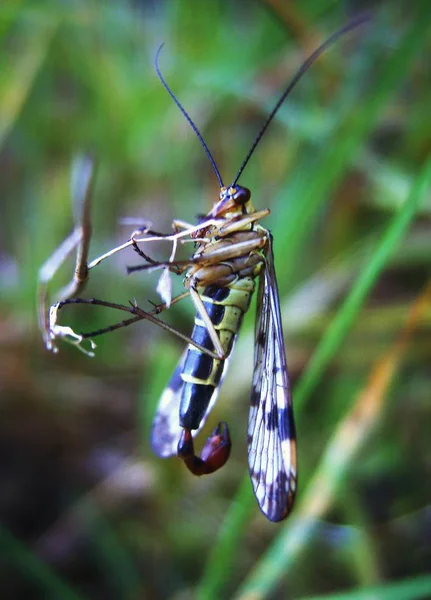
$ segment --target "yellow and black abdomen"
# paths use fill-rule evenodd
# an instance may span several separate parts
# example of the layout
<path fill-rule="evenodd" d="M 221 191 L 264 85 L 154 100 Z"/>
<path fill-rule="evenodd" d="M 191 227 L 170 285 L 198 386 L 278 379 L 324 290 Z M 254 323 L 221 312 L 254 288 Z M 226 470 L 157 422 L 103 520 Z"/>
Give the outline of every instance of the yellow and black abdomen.
<path fill-rule="evenodd" d="M 215 359 L 199 350 L 194 346 L 189 344 L 181 376 L 184 383 L 182 391 L 180 406 L 180 426 L 194 431 L 199 428 L 207 412 L 217 388 L 221 382 L 227 366 L 227 359 L 231 352 L 242 322 L 243 315 L 248 310 L 255 285 L 254 279 L 250 277 L 243 277 L 225 287 L 213 285 L 198 289 L 208 315 L 218 335 L 226 357 L 224 360 Z M 197 314 L 191 338 L 196 343 L 213 352 L 215 349 L 208 331 L 199 314 Z"/>

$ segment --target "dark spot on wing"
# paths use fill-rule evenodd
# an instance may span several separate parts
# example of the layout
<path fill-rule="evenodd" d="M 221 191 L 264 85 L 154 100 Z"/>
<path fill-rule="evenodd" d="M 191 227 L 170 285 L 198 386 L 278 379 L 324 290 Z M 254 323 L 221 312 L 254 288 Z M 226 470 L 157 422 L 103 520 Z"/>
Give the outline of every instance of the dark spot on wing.
<path fill-rule="evenodd" d="M 269 431 L 273 431 L 277 429 L 278 425 L 278 410 L 276 404 L 273 404 L 270 411 L 266 414 L 266 427 Z"/>
<path fill-rule="evenodd" d="M 266 332 L 262 329 L 261 329 L 258 334 L 256 338 L 256 343 L 263 348 L 265 346 L 266 340 Z"/>
<path fill-rule="evenodd" d="M 258 483 L 261 481 L 262 472 L 259 470 L 250 470 L 250 478 Z"/>
<path fill-rule="evenodd" d="M 250 405 L 253 406 L 257 406 L 259 402 L 259 394 L 256 388 L 256 387 L 253 386 L 251 393 L 250 400 Z"/>
<path fill-rule="evenodd" d="M 294 424 L 292 407 L 290 405 L 282 409 L 278 409 L 279 436 L 280 440 L 295 439 L 295 426 Z"/>
<path fill-rule="evenodd" d="M 285 517 L 289 509 L 291 504 L 288 493 L 288 479 L 284 471 L 280 471 L 277 476 L 274 482 L 267 487 L 266 499 L 269 508 L 267 516 L 272 521 L 279 521 Z"/>

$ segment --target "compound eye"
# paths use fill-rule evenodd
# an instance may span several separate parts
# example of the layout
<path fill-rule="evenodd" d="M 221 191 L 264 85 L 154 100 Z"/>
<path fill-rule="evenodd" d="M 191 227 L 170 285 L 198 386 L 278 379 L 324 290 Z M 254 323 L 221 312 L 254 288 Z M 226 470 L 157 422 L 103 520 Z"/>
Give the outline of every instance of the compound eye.
<path fill-rule="evenodd" d="M 251 193 L 249 189 L 241 186 L 236 186 L 238 187 L 232 188 L 230 190 L 233 199 L 236 204 L 240 206 L 245 204 L 249 201 L 251 197 Z"/>

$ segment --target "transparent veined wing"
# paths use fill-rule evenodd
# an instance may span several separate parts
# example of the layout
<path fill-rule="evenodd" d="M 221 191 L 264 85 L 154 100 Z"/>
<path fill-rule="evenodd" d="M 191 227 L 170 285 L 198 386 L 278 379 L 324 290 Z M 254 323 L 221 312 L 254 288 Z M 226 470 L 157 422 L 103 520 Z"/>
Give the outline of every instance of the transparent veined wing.
<path fill-rule="evenodd" d="M 165 458 L 173 456 L 177 454 L 177 448 L 182 429 L 179 424 L 179 411 L 182 389 L 184 384 L 181 375 L 188 349 L 187 347 L 182 355 L 168 384 L 161 396 L 152 425 L 151 438 L 151 445 L 154 453 L 160 457 Z"/>
<path fill-rule="evenodd" d="M 292 508 L 297 485 L 296 454 L 296 442 L 292 403 L 287 368 L 276 277 L 274 267 L 272 240 L 269 235 L 268 245 L 265 255 L 265 263 L 260 276 L 257 304 L 254 368 L 248 431 L 248 458 L 250 475 L 254 492 L 262 512 L 272 521 L 279 521 L 285 518 Z"/>

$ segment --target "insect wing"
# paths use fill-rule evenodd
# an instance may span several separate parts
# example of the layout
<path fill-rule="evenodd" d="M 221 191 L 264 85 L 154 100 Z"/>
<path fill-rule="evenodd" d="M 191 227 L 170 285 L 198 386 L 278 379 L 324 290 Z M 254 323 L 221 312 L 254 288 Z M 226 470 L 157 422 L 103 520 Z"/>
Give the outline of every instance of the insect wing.
<path fill-rule="evenodd" d="M 292 508 L 297 482 L 296 459 L 296 442 L 292 403 L 288 377 L 277 284 L 274 266 L 271 238 L 266 252 L 264 269 L 260 276 L 258 295 L 255 337 L 255 357 L 248 431 L 248 450 L 249 470 L 254 492 L 262 512 L 272 521 L 279 521 L 285 518 Z"/>
<path fill-rule="evenodd" d="M 177 447 L 182 429 L 179 424 L 179 410 L 182 391 L 184 383 L 181 377 L 183 367 L 187 353 L 187 348 L 183 353 L 169 383 L 163 392 L 153 421 L 151 436 L 151 445 L 155 454 L 162 458 L 166 458 L 177 454 Z"/>

